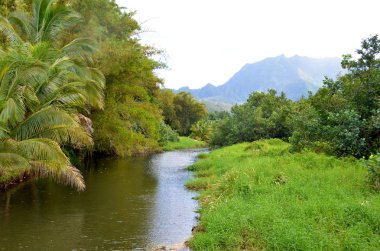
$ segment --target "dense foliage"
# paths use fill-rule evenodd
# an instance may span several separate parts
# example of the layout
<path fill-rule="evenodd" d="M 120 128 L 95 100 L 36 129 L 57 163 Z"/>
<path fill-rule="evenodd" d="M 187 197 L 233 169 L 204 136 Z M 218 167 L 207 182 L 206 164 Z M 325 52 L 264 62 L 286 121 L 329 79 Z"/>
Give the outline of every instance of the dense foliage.
<path fill-rule="evenodd" d="M 161 51 L 149 46 L 143 46 L 139 41 L 137 34 L 141 32 L 141 28 L 133 17 L 133 12 L 125 11 L 113 1 L 105 0 L 73 0 L 70 5 L 84 16 L 84 23 L 81 29 L 81 34 L 91 37 L 100 42 L 100 50 L 96 57 L 96 61 L 99 68 L 105 75 L 107 86 L 105 93 L 105 110 L 95 112 L 91 117 L 94 124 L 94 131 L 95 151 L 107 154 L 115 154 L 121 156 L 137 155 L 146 154 L 157 150 L 168 141 L 177 141 L 176 133 L 162 123 L 164 122 L 182 135 L 187 134 L 191 125 L 204 115 L 202 110 L 200 115 L 198 107 L 204 108 L 188 94 L 175 94 L 170 90 L 162 90 L 163 81 L 155 75 L 155 70 L 165 67 L 164 63 L 156 60 L 160 55 Z"/>
<path fill-rule="evenodd" d="M 141 29 L 131 12 L 125 11 L 112 0 L 10 0 L 0 3 L 0 141 L 0 184 L 26 174 L 38 177 L 52 177 L 58 181 L 76 186 L 80 190 L 85 188 L 82 176 L 68 159 L 80 151 L 94 151 L 99 153 L 123 156 L 146 154 L 158 150 L 169 141 L 179 141 L 178 134 L 170 126 L 182 134 L 188 134 L 192 124 L 205 115 L 204 106 L 194 100 L 188 93 L 175 94 L 170 91 L 162 90 L 163 81 L 155 75 L 155 70 L 166 66 L 162 62 L 152 59 L 161 53 L 153 47 L 141 45 L 137 36 Z M 172 97 L 172 102 L 166 103 L 164 97 L 168 92 Z M 168 111 L 174 111 L 173 117 Z"/>
<path fill-rule="evenodd" d="M 292 102 L 286 98 L 283 93 L 279 96 L 276 95 L 276 91 L 270 89 L 267 94 L 258 92 L 252 93 L 246 103 L 234 106 L 231 111 L 231 116 L 219 122 L 215 129 L 210 142 L 215 145 L 229 145 L 246 141 L 252 141 L 264 138 L 286 138 L 290 136 L 290 129 L 288 123 L 288 118 L 291 111 Z"/>
<path fill-rule="evenodd" d="M 214 130 L 215 127 L 219 125 L 219 122 L 223 119 L 229 118 L 230 117 L 230 113 L 226 111 L 216 111 L 208 113 L 207 117 L 194 123 L 191 128 L 191 132 L 190 137 L 199 140 L 209 143 L 213 134 Z"/>
<path fill-rule="evenodd" d="M 207 114 L 206 107 L 204 104 L 194 99 L 189 93 L 185 92 L 180 92 L 175 94 L 170 90 L 165 90 L 161 92 L 160 97 L 161 109 L 162 107 L 165 122 L 169 125 L 181 135 L 185 135 L 187 136 L 191 133 L 191 129 L 192 125 L 201 120 L 205 118 Z"/>
<path fill-rule="evenodd" d="M 104 74 L 107 85 L 105 92 L 105 110 L 94 112 L 91 116 L 94 128 L 94 151 L 106 154 L 115 154 L 120 156 L 144 154 L 157 150 L 159 146 L 158 142 L 160 138 L 161 111 L 156 103 L 156 96 L 162 81 L 154 75 L 154 70 L 164 65 L 150 58 L 159 52 L 153 48 L 141 45 L 135 35 L 140 30 L 140 26 L 133 18 L 133 13 L 123 11 L 114 1 L 104 0 L 91 1 L 87 0 L 82 1 L 72 0 L 69 4 L 83 16 L 83 23 L 79 29 L 80 34 L 98 41 L 99 49 L 95 59 L 96 65 Z"/>
<path fill-rule="evenodd" d="M 180 139 L 179 134 L 175 131 L 168 125 L 163 122 L 160 125 L 160 137 L 159 142 L 160 146 L 164 146 L 168 144 L 170 142 L 178 142 Z"/>
<path fill-rule="evenodd" d="M 309 97 L 308 102 L 302 110 L 301 116 L 310 117 L 309 121 L 297 123 L 291 141 L 297 148 L 302 147 L 312 147 L 317 141 L 326 143 L 333 153 L 340 155 L 352 155 L 357 157 L 368 156 L 372 153 L 376 153 L 379 147 L 380 125 L 380 114 L 379 105 L 380 89 L 378 84 L 380 80 L 380 62 L 379 58 L 380 48 L 380 41 L 377 35 L 363 40 L 361 49 L 357 50 L 358 58 L 354 60 L 351 55 L 344 55 L 342 62 L 343 68 L 347 70 L 347 73 L 338 77 L 336 81 L 330 79 L 326 79 L 323 87 L 313 96 Z"/>
<path fill-rule="evenodd" d="M 35 0 L 33 6 L 33 15 L 21 11 L 9 13 L 8 18 L 0 17 L 0 31 L 5 38 L 4 49 L 0 51 L 0 166 L 1 182 L 25 173 L 40 177 L 51 177 L 58 181 L 72 185 L 81 191 L 85 186 L 81 174 L 70 162 L 69 158 L 64 154 L 61 147 L 67 145 L 79 149 L 92 147 L 91 128 L 85 126 L 86 116 L 92 107 L 103 108 L 103 98 L 104 78 L 100 71 L 92 66 L 92 58 L 95 51 L 92 41 L 84 38 L 67 39 L 65 43 L 59 42 L 63 36 L 80 22 L 80 16 L 76 12 L 57 2 L 45 0 Z"/>

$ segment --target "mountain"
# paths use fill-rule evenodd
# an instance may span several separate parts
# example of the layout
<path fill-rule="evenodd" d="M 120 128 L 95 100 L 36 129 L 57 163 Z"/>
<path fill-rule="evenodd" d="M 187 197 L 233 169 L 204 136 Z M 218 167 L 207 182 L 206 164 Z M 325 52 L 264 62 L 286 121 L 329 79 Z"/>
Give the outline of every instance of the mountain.
<path fill-rule="evenodd" d="M 224 84 L 220 86 L 216 86 L 209 84 L 199 89 L 191 89 L 187 87 L 183 87 L 176 91 L 183 91 L 190 92 L 194 97 L 207 103 L 217 103 L 232 104 L 245 102 L 250 94 L 254 91 L 259 91 L 266 92 L 269 88 L 274 89 L 279 92 L 283 91 L 289 99 L 297 100 L 303 96 L 307 96 L 308 91 L 315 92 L 322 86 L 323 82 L 324 76 L 335 78 L 342 70 L 339 58 L 324 58 L 318 59 L 298 56 L 288 57 L 282 56 L 273 57 L 251 64 L 247 64 Z"/>

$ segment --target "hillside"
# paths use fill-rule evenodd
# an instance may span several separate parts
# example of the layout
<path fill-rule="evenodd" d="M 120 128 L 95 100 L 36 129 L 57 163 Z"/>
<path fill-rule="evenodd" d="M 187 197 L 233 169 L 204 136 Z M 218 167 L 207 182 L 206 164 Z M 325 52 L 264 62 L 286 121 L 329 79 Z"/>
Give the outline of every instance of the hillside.
<path fill-rule="evenodd" d="M 283 91 L 291 99 L 296 100 L 303 96 L 307 95 L 308 91 L 315 92 L 322 84 L 325 75 L 332 78 L 342 71 L 339 58 L 325 58 L 317 59 L 299 56 L 287 57 L 283 55 L 276 57 L 268 58 L 252 64 L 247 64 L 224 84 L 220 86 L 216 86 L 209 84 L 199 89 L 191 89 L 187 87 L 180 88 L 178 91 L 184 91 L 189 92 L 198 99 L 210 104 L 219 102 L 232 104 L 244 102 L 253 91 L 261 91 L 266 92 L 269 88 L 274 89 L 279 92 Z"/>

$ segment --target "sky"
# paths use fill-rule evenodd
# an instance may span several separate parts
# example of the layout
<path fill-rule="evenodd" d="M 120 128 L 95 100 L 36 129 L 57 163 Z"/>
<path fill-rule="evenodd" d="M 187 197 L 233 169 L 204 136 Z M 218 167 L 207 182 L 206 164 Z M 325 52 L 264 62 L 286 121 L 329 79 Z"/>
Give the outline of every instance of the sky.
<path fill-rule="evenodd" d="M 220 85 L 226 82 L 235 73 L 247 63 L 253 63 L 268 57 L 272 57 L 284 54 L 289 57 L 295 55 L 314 57 L 340 57 L 344 54 L 353 54 L 360 46 L 362 39 L 380 33 L 379 11 L 380 7 L 380 0 L 190 0 L 115 0 L 119 5 L 131 11 L 136 11 L 135 17 L 141 24 L 143 32 L 139 35 L 142 43 L 152 45 L 165 51 L 163 59 L 168 64 L 168 69 L 159 71 L 158 75 L 165 79 L 165 86 L 169 88 L 178 88 L 184 86 L 198 88 L 210 83 L 216 85 Z"/>

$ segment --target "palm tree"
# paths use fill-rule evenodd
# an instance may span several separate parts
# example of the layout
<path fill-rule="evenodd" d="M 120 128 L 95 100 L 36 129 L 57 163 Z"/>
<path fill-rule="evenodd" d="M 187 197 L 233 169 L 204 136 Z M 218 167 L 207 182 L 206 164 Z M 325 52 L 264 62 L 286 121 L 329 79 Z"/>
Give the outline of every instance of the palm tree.
<path fill-rule="evenodd" d="M 61 150 L 61 145 L 71 145 L 77 148 L 91 147 L 92 143 L 91 135 L 80 125 L 77 113 L 61 109 L 58 105 L 50 104 L 41 104 L 33 88 L 48 76 L 49 67 L 33 57 L 31 52 L 25 48 L 32 48 L 26 44 L 20 51 L 11 50 L 7 52 L 0 52 L 0 91 L 0 174 L 7 176 L 16 170 L 20 173 L 29 173 L 39 177 L 51 177 L 58 181 L 72 185 L 79 190 L 83 190 L 85 186 L 80 172 L 72 166 L 68 158 Z"/>
<path fill-rule="evenodd" d="M 31 15 L 22 11 L 16 11 L 9 14 L 9 21 L 20 36 L 25 41 L 29 41 L 33 44 L 41 42 L 48 42 L 57 45 L 62 41 L 63 36 L 65 36 L 70 29 L 78 25 L 81 20 L 80 14 L 74 11 L 63 4 L 56 0 L 34 0 L 32 7 L 33 14 Z"/>
<path fill-rule="evenodd" d="M 92 56 L 95 51 L 94 42 L 84 38 L 77 38 L 61 46 L 59 41 L 67 30 L 78 24 L 80 18 L 78 14 L 53 0 L 35 0 L 33 6 L 33 16 L 20 12 L 11 13 L 8 19 L 0 16 L 0 31 L 6 36 L 8 44 L 5 50 L 0 52 L 0 176 L 9 176 L 13 174 L 29 173 L 37 177 L 49 177 L 66 184 L 70 184 L 80 190 L 85 188 L 82 176 L 78 170 L 72 166 L 67 156 L 63 152 L 60 146 L 67 145 L 77 148 L 88 148 L 92 146 L 92 140 L 90 134 L 81 126 L 79 118 L 80 113 L 89 112 L 90 107 L 103 108 L 103 100 L 104 78 L 100 71 L 89 66 L 92 62 Z"/>
<path fill-rule="evenodd" d="M 37 97 L 41 98 L 43 103 L 62 102 L 71 108 L 75 102 L 78 109 L 87 106 L 103 109 L 103 90 L 105 87 L 105 79 L 101 72 L 94 68 L 87 66 L 93 62 L 92 57 L 96 51 L 96 47 L 93 41 L 87 38 L 76 38 L 61 46 L 62 37 L 72 28 L 80 23 L 81 18 L 79 14 L 55 0 L 35 0 L 33 3 L 33 15 L 31 16 L 24 12 L 17 11 L 10 14 L 8 19 L 0 16 L 0 31 L 5 34 L 9 42 L 9 47 L 13 48 L 17 48 L 25 41 L 31 44 L 34 48 L 33 52 L 36 57 L 45 63 L 50 63 L 49 76 L 41 82 L 36 91 Z M 60 92 L 66 92 L 66 97 L 61 97 Z"/>

